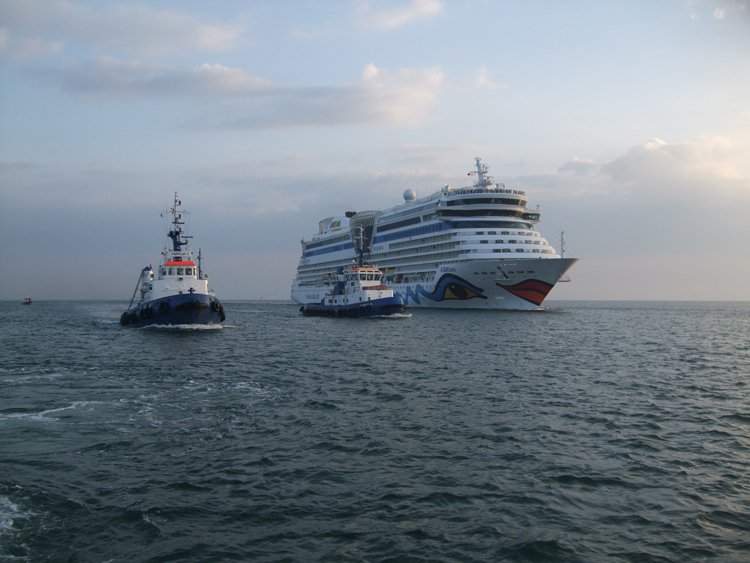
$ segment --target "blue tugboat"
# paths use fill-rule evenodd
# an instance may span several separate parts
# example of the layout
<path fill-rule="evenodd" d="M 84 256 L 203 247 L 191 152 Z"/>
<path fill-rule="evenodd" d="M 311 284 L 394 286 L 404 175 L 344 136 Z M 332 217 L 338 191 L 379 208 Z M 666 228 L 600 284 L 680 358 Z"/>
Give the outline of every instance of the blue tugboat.
<path fill-rule="evenodd" d="M 382 273 L 377 267 L 363 264 L 347 268 L 339 267 L 332 288 L 327 292 L 320 303 L 309 303 L 301 306 L 299 311 L 308 316 L 357 317 L 388 316 L 404 312 L 406 308 L 402 298 L 394 295 L 393 291 L 382 283 Z"/>
<path fill-rule="evenodd" d="M 300 307 L 300 311 L 307 316 L 357 317 L 387 316 L 402 313 L 407 309 L 401 296 L 395 296 L 393 291 L 382 282 L 383 273 L 375 266 L 365 264 L 363 258 L 361 228 L 355 237 L 355 243 L 358 249 L 359 258 L 356 265 L 338 268 L 334 277 L 325 281 L 331 286 L 319 303 L 306 303 Z"/>
<path fill-rule="evenodd" d="M 180 209 L 182 203 L 175 192 L 173 205 L 170 210 L 172 217 L 172 227 L 167 236 L 171 239 L 171 248 L 168 246 L 163 253 L 164 258 L 156 273 L 150 265 L 142 269 L 128 308 L 121 316 L 120 323 L 126 326 L 206 324 L 222 323 L 225 319 L 224 308 L 208 285 L 208 275 L 201 269 L 201 255 L 199 251 L 197 265 L 194 260 L 192 251 L 188 249 L 188 239 L 193 237 L 184 234 L 182 230 L 182 213 Z"/>

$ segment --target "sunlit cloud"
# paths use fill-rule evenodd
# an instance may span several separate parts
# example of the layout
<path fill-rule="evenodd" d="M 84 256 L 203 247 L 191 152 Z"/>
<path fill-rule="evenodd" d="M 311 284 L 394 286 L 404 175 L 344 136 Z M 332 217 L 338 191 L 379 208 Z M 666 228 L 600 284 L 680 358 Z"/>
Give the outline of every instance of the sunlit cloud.
<path fill-rule="evenodd" d="M 191 128 L 204 129 L 209 128 L 242 129 L 371 123 L 413 125 L 423 122 L 436 102 L 444 77 L 440 68 L 387 70 L 368 63 L 364 68 L 357 83 L 343 85 L 315 87 L 283 86 L 239 69 L 217 64 L 204 64 L 192 69 L 187 69 L 106 58 L 80 63 L 62 67 L 38 66 L 28 71 L 39 81 L 51 81 L 64 91 L 78 95 L 102 97 L 168 97 L 183 98 L 209 96 L 235 101 L 234 105 L 221 107 L 222 116 L 199 117 L 187 124 Z"/>
<path fill-rule="evenodd" d="M 241 29 L 235 25 L 206 23 L 194 17 L 172 10 L 160 10 L 141 5 L 120 5 L 93 7 L 69 1 L 31 0 L 9 0 L 0 3 L 0 20 L 12 38 L 10 51 L 3 49 L 0 53 L 11 57 L 25 44 L 30 55 L 33 51 L 28 46 L 55 46 L 54 50 L 37 48 L 36 57 L 58 52 L 70 45 L 90 47 L 99 52 L 147 55 L 157 55 L 191 50 L 208 51 L 226 50 L 237 45 L 242 35 Z"/>
<path fill-rule="evenodd" d="M 722 180 L 731 181 L 748 181 L 747 165 L 742 157 L 742 151 L 727 138 L 716 136 L 706 136 L 695 140 L 670 143 L 658 138 L 654 138 L 630 149 L 622 156 L 602 166 L 602 172 L 621 182 L 652 184 L 655 189 L 659 189 L 660 184 L 654 182 L 662 181 L 661 186 L 667 186 L 679 190 L 681 185 L 686 189 L 692 186 L 713 183 L 718 190 Z"/>
<path fill-rule="evenodd" d="M 412 0 L 392 8 L 374 9 L 375 3 L 366 1 L 360 2 L 360 16 L 368 26 L 383 30 L 388 30 L 404 26 L 416 20 L 422 19 L 434 16 L 440 13 L 443 7 L 441 0 Z"/>
<path fill-rule="evenodd" d="M 442 71 L 436 68 L 389 71 L 370 64 L 364 68 L 359 82 L 351 85 L 306 88 L 280 87 L 262 90 L 245 97 L 240 105 L 231 109 L 232 115 L 209 119 L 196 119 L 189 127 L 198 128 L 254 129 L 365 124 L 400 125 L 413 126 L 426 120 L 435 103 L 444 78 Z"/>
<path fill-rule="evenodd" d="M 601 162 L 584 158 L 574 158 L 561 165 L 556 174 L 521 177 L 517 180 L 521 185 L 533 186 L 534 192 L 544 198 L 563 198 L 617 197 L 618 201 L 631 200 L 636 201 L 681 203 L 690 206 L 700 206 L 706 201 L 750 201 L 750 169 L 744 156 L 747 152 L 725 137 L 705 136 L 694 140 L 671 142 L 658 138 L 652 138 L 632 147 L 610 160 Z"/>

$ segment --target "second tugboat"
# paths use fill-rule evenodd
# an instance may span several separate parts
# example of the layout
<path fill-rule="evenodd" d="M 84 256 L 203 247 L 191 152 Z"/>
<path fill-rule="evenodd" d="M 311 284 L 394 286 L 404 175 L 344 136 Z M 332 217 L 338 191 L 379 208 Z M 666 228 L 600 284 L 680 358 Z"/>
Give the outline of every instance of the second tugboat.
<path fill-rule="evenodd" d="M 163 253 L 164 258 L 156 274 L 150 264 L 142 270 L 128 308 L 121 316 L 120 324 L 130 326 L 204 324 L 215 324 L 225 321 L 224 308 L 208 285 L 208 276 L 201 268 L 201 255 L 199 251 L 197 265 L 194 260 L 192 251 L 187 248 L 189 237 L 182 232 L 182 213 L 180 209 L 182 203 L 175 192 L 173 205 L 170 210 L 172 217 L 172 227 L 167 236 L 171 239 L 171 248 L 167 247 Z"/>
<path fill-rule="evenodd" d="M 382 273 L 378 268 L 364 263 L 362 248 L 362 236 L 360 231 L 355 240 L 358 249 L 359 257 L 357 264 L 349 267 L 339 267 L 331 280 L 332 286 L 319 303 L 309 303 L 300 307 L 300 311 L 307 316 L 357 317 L 388 316 L 404 312 L 406 308 L 402 298 L 394 295 L 394 291 L 382 283 Z"/>

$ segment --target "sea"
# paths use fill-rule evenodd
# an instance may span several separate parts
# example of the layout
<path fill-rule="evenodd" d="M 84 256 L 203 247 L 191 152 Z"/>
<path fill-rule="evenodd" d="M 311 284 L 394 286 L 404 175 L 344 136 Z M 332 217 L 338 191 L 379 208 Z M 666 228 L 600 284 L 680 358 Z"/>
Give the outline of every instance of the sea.
<path fill-rule="evenodd" d="M 750 561 L 750 302 L 549 302 L 542 312 L 412 310 L 402 318 L 338 319 L 304 317 L 291 302 L 225 302 L 227 321 L 223 326 L 135 328 L 118 325 L 125 301 L 39 301 L 27 307 L 17 302 L 0 302 L 0 561 L 130 562 L 321 561 L 592 561 Z"/>

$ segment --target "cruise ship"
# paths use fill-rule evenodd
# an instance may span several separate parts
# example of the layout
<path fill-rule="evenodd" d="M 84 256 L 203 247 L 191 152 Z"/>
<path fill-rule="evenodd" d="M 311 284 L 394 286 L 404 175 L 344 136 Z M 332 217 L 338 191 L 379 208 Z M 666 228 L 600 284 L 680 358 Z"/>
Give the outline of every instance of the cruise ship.
<path fill-rule="evenodd" d="M 449 185 L 426 197 L 419 198 L 413 189 L 405 190 L 403 203 L 382 211 L 351 211 L 321 220 L 317 234 L 301 241 L 302 252 L 291 290 L 291 298 L 299 304 L 320 303 L 335 281 L 337 268 L 351 264 L 362 250 L 367 261 L 384 271 L 383 281 L 411 308 L 500 309 L 522 310 L 539 309 L 550 292 L 578 259 L 565 257 L 562 246 L 559 254 L 535 227 L 540 220 L 540 210 L 528 208 L 528 198 L 524 191 L 509 188 L 491 178 L 486 165 L 477 156 L 472 174 L 476 181 L 470 186 L 455 189 Z"/>

